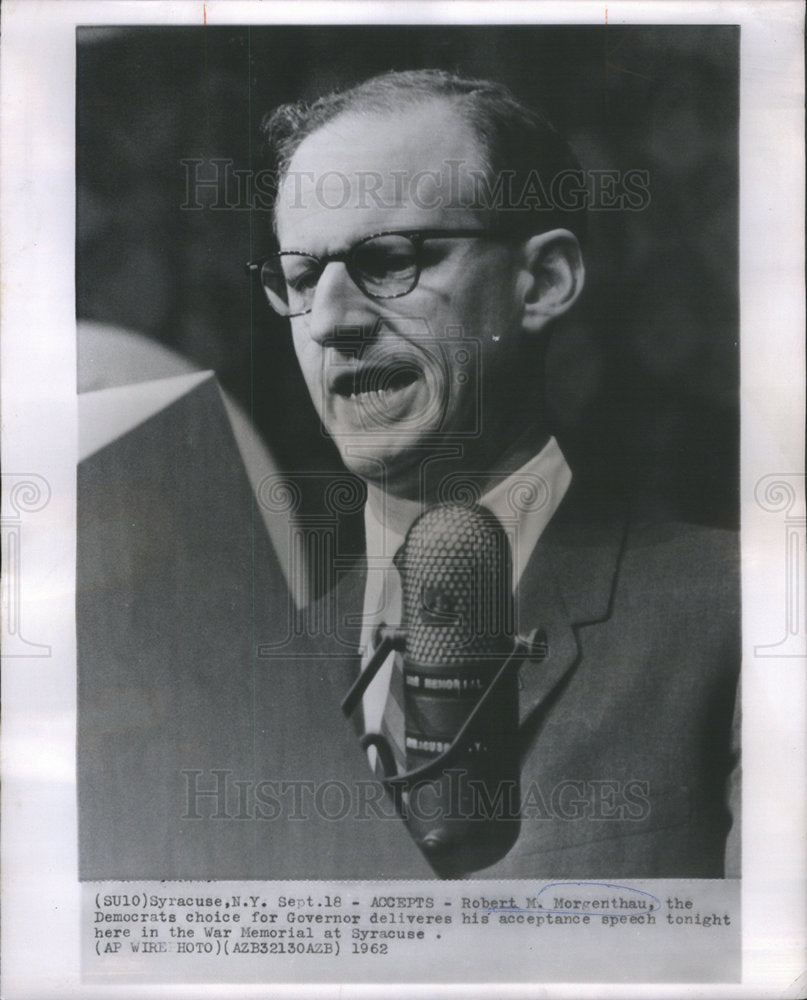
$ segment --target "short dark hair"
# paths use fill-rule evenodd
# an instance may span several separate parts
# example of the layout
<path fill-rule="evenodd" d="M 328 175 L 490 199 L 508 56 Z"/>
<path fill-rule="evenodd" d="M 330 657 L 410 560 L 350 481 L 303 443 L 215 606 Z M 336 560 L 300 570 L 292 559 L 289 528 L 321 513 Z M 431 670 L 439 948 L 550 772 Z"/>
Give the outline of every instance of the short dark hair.
<path fill-rule="evenodd" d="M 568 198 L 556 198 L 556 185 L 564 178 L 576 180 L 582 189 L 582 171 L 573 151 L 544 114 L 518 100 L 505 85 L 485 80 L 467 79 L 437 68 L 383 73 L 348 89 L 325 95 L 314 101 L 284 104 L 264 117 L 261 127 L 266 152 L 277 175 L 278 186 L 288 170 L 291 159 L 304 139 L 343 114 L 388 115 L 437 99 L 451 103 L 465 119 L 481 145 L 488 199 L 483 197 L 478 207 L 493 209 L 502 225 L 519 234 L 527 235 L 556 228 L 570 229 L 582 243 L 586 228 L 585 197 L 571 204 Z M 507 179 L 507 192 L 497 186 Z"/>

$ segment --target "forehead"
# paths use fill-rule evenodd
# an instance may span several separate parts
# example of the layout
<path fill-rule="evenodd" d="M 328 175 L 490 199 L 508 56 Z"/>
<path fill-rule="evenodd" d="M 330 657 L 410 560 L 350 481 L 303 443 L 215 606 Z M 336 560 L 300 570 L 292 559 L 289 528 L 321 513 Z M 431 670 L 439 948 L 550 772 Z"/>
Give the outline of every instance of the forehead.
<path fill-rule="evenodd" d="M 473 221 L 472 194 L 468 189 L 468 172 L 483 169 L 484 155 L 473 130 L 452 105 L 441 99 L 393 112 L 345 113 L 304 139 L 293 156 L 277 199 L 276 222 L 281 244 L 322 252 L 338 250 L 347 242 L 385 229 L 466 225 Z"/>

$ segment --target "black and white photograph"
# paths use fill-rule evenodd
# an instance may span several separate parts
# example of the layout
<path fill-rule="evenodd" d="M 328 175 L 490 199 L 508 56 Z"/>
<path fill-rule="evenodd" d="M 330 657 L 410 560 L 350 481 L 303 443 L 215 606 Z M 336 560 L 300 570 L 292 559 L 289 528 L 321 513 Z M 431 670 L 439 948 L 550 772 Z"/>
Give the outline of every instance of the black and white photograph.
<path fill-rule="evenodd" d="M 776 0 L 757 24 L 748 3 L 571 5 L 505 3 L 495 19 L 475 5 L 313 5 L 305 12 L 254 4 L 64 4 L 47 29 L 19 2 L 3 45 L 4 82 L 24 71 L 22 54 L 41 47 L 28 91 L 33 125 L 4 83 L 4 332 L 4 579 L 5 797 L 6 915 L 20 913 L 4 942 L 9 1000 L 219 985 L 230 997 L 264 987 L 414 986 L 555 989 L 723 985 L 733 997 L 768 985 L 765 963 L 796 968 L 805 853 L 797 848 L 804 682 L 803 363 L 803 150 L 794 143 L 804 73 L 796 5 Z M 61 941 L 35 975 L 29 971 L 51 894 Z M 16 278 L 27 251 L 38 261 L 25 282 Z"/>
<path fill-rule="evenodd" d="M 78 503 L 79 833 L 84 878 L 166 878 L 597 877 L 714 878 L 739 874 L 738 210 L 738 27 L 477 27 L 80 28 L 77 35 L 77 297 L 82 455 Z"/>

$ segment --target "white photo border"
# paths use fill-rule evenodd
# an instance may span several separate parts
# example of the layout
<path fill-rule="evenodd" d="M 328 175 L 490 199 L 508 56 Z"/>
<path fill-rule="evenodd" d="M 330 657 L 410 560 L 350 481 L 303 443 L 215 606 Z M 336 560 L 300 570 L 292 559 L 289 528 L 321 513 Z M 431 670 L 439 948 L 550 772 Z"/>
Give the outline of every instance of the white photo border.
<path fill-rule="evenodd" d="M 489 996 L 603 997 L 729 997 L 804 996 L 805 987 L 805 741 L 807 710 L 804 655 L 760 656 L 757 648 L 775 643 L 786 619 L 785 521 L 804 524 L 804 317 L 803 6 L 790 0 L 755 2 L 546 2 L 514 3 L 377 2 L 124 2 L 117 0 L 8 0 L 2 11 L 2 340 L 4 536 L 17 482 L 34 481 L 28 492 L 18 596 L 26 635 L 50 652 L 5 660 L 3 674 L 3 995 L 9 1000 L 36 998 L 266 996 L 266 984 L 224 984 L 105 987 L 82 983 L 79 964 L 80 888 L 77 876 L 76 768 L 75 525 L 77 432 L 74 262 L 75 228 L 75 28 L 80 25 L 336 23 L 445 24 L 520 24 L 721 23 L 741 25 L 740 181 L 741 185 L 741 505 L 743 560 L 743 690 L 744 730 L 742 930 L 744 975 L 741 984 L 535 984 L 485 984 Z M 479 984 L 444 986 L 389 984 L 351 986 L 351 996 L 478 996 Z M 343 985 L 272 985 L 273 996 L 338 996 Z M 794 490 L 792 506 L 777 504 L 781 479 Z"/>

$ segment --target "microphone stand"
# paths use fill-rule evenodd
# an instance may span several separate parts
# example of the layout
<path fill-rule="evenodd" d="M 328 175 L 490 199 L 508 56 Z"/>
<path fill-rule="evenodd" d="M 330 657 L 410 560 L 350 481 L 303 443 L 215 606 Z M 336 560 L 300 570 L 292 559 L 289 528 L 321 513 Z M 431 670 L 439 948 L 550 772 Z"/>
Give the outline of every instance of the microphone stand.
<path fill-rule="evenodd" d="M 435 778 L 462 753 L 480 718 L 513 669 L 526 659 L 543 660 L 547 654 L 538 640 L 539 630 L 535 629 L 526 637 L 516 636 L 513 649 L 508 655 L 487 688 L 446 750 L 432 761 L 399 776 L 394 756 L 387 740 L 381 733 L 367 733 L 360 739 L 363 749 L 373 746 L 378 751 L 384 774 L 383 783 L 396 793 L 396 797 L 416 782 Z M 364 693 L 392 651 L 404 652 L 407 634 L 404 629 L 381 626 L 376 634 L 378 643 L 368 663 L 341 703 L 344 714 L 349 717 L 358 705 Z"/>

